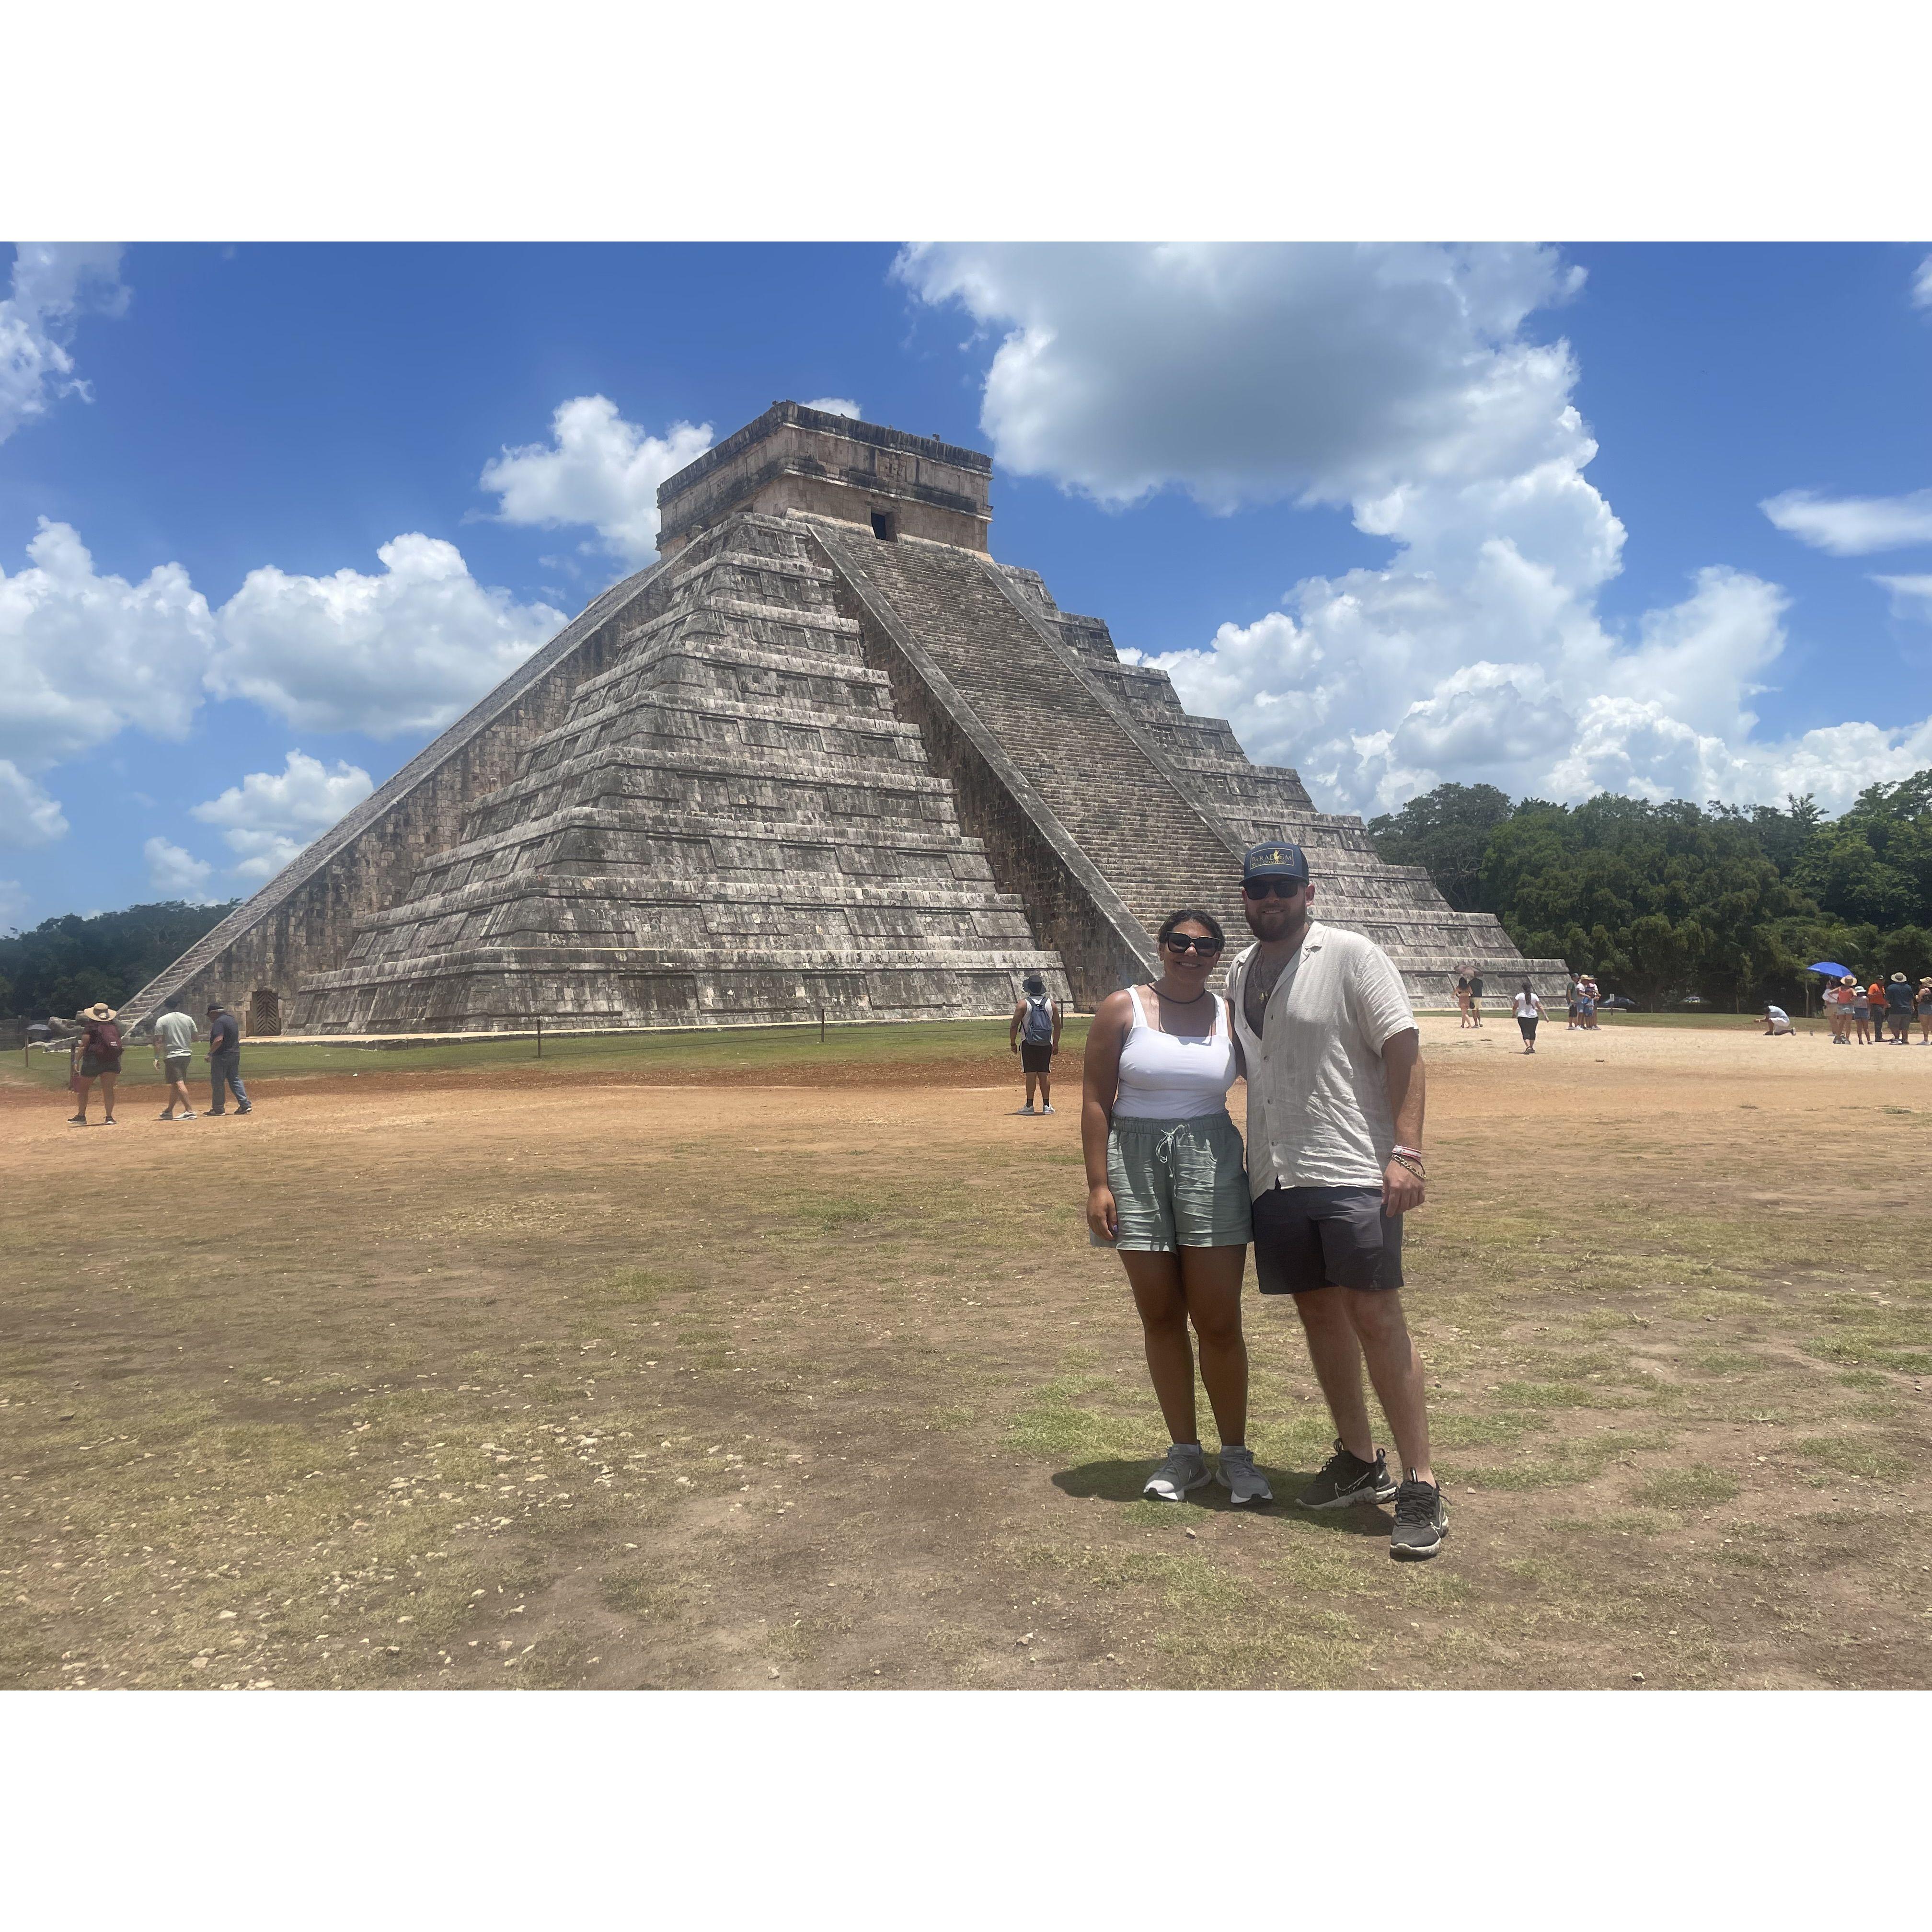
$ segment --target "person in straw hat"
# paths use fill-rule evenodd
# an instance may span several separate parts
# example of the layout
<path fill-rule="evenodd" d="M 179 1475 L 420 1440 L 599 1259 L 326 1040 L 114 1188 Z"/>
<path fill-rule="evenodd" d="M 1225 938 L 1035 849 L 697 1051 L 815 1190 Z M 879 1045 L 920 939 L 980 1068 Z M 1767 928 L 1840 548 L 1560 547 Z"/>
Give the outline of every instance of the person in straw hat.
<path fill-rule="evenodd" d="M 122 1041 L 115 1012 L 103 1002 L 80 1010 L 75 1017 L 82 1030 L 76 1044 L 72 1084 L 79 1096 L 76 1114 L 70 1118 L 71 1124 L 88 1125 L 87 1111 L 94 1080 L 100 1079 L 106 1115 L 103 1124 L 116 1124 L 113 1110 L 115 1089 L 122 1063 Z"/>
<path fill-rule="evenodd" d="M 1914 1004 L 1912 989 L 1904 973 L 1895 970 L 1890 975 L 1885 989 L 1887 1022 L 1894 1043 L 1909 1045 L 1909 1034 Z"/>

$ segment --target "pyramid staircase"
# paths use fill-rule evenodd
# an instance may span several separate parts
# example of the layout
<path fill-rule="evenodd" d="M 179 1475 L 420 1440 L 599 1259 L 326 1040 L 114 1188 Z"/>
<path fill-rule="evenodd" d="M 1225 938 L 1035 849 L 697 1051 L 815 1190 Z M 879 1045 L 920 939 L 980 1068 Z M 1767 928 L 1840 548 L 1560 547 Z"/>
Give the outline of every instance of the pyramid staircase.
<path fill-rule="evenodd" d="M 961 832 L 952 785 L 932 768 L 916 729 L 896 716 L 886 676 L 864 663 L 856 622 L 837 609 L 832 572 L 797 523 L 739 515 L 707 532 L 662 568 L 608 668 L 578 684 L 565 722 L 524 746 L 514 778 L 471 804 L 456 842 L 424 857 L 404 898 L 362 921 L 344 963 L 307 979 L 290 1019 L 293 1030 L 317 1033 L 490 1029 L 545 1021 L 581 1026 L 720 1024 L 812 1018 L 907 1019 L 1010 1011 L 1022 976 L 1037 971 L 1063 999 L 1069 992 L 1058 958 L 1035 944 L 1019 898 L 997 889 L 981 843 Z"/>

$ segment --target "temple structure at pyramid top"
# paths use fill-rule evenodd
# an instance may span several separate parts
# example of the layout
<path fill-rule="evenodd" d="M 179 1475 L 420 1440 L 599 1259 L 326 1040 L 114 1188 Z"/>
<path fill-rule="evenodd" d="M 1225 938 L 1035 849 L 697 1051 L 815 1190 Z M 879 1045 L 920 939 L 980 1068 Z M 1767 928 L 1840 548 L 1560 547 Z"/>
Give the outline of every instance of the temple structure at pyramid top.
<path fill-rule="evenodd" d="M 1447 1004 L 1459 970 L 1558 989 L 1564 962 L 1522 960 L 1492 916 L 1453 912 L 1421 871 L 1381 862 L 1359 819 L 1318 812 L 1294 771 L 1250 764 L 1226 722 L 1186 713 L 1165 673 L 1120 659 L 1103 620 L 1061 611 L 1039 576 L 989 556 L 991 459 L 974 451 L 782 401 L 663 484 L 659 562 L 604 592 L 542 651 L 128 1004 L 137 1025 L 171 992 L 194 1010 L 218 995 L 244 1012 L 250 1032 L 390 1033 L 530 1028 L 716 1025 L 1004 1015 L 1030 973 L 1082 1008 L 1155 969 L 1153 930 L 1176 907 L 1207 906 L 1239 940 L 1238 855 L 1263 838 L 1302 844 L 1318 884 L 1318 916 L 1368 933 L 1391 953 L 1418 1003 Z"/>

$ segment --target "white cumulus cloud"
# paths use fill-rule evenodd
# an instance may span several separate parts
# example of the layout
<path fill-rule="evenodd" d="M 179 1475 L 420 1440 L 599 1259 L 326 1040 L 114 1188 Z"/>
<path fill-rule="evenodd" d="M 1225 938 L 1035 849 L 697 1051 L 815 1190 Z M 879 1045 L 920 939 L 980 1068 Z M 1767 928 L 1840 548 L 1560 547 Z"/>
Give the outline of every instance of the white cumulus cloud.
<path fill-rule="evenodd" d="M 1828 498 L 1808 490 L 1792 490 L 1764 500 L 1760 506 L 1776 527 L 1810 545 L 1838 556 L 1852 556 L 1932 543 L 1932 488 L 1895 496 Z"/>
<path fill-rule="evenodd" d="M 820 397 L 806 402 L 802 406 L 817 411 L 855 418 L 861 418 L 863 413 L 858 402 L 852 399 L 837 397 Z"/>
<path fill-rule="evenodd" d="M 89 399 L 88 386 L 77 374 L 67 344 L 78 314 L 89 310 L 114 316 L 125 312 L 129 292 L 118 280 L 119 244 L 21 244 L 16 247 L 8 298 L 0 301 L 0 442 L 29 419 L 44 415 L 54 400 L 69 394 Z"/>
<path fill-rule="evenodd" d="M 10 760 L 0 759 L 0 847 L 22 848 L 50 844 L 64 836 L 69 828 L 58 802 Z"/>
<path fill-rule="evenodd" d="M 209 659 L 206 682 L 217 695 L 248 698 L 303 730 L 360 730 L 378 736 L 441 729 L 490 689 L 565 624 L 564 614 L 544 604 L 518 604 L 507 592 L 479 585 L 453 544 L 412 532 L 380 547 L 382 573 L 368 575 L 346 568 L 325 578 L 287 574 L 272 566 L 254 569 L 219 614 L 220 644 Z"/>
<path fill-rule="evenodd" d="M 252 772 L 214 798 L 192 808 L 193 817 L 218 829 L 240 861 L 232 869 L 238 877 L 260 881 L 272 877 L 373 791 L 373 782 L 367 771 L 338 760 L 332 769 L 296 748 L 288 752 L 282 772 Z"/>
<path fill-rule="evenodd" d="M 958 302 L 984 330 L 1004 332 L 986 380 L 981 418 L 1000 463 L 1019 473 L 1049 476 L 1108 502 L 1125 502 L 1170 484 L 1217 508 L 1284 496 L 1342 502 L 1432 478 L 1518 472 L 1568 441 L 1562 415 L 1575 371 L 1567 344 L 1538 345 L 1518 334 L 1525 317 L 1574 293 L 1582 278 L 1547 248 L 1028 244 L 922 246 L 904 251 L 894 272 L 928 303 Z"/>
<path fill-rule="evenodd" d="M 1928 255 L 1919 264 L 1915 273 L 1911 293 L 1911 298 L 1914 307 L 1932 310 L 1932 255 Z"/>
<path fill-rule="evenodd" d="M 482 472 L 481 487 L 499 495 L 498 518 L 506 523 L 548 528 L 580 524 L 594 527 L 602 546 L 610 554 L 635 566 L 654 557 L 659 526 L 658 486 L 711 446 L 711 427 L 677 422 L 662 439 L 625 420 L 612 400 L 598 394 L 567 400 L 554 413 L 551 442 L 506 448 Z"/>
<path fill-rule="evenodd" d="M 216 634 L 208 606 L 178 563 L 159 565 L 138 584 L 96 571 L 92 556 L 72 526 L 43 518 L 28 548 L 29 566 L 10 576 L 0 571 L 0 754 L 36 768 L 74 756 L 106 741 L 131 724 L 172 740 L 184 736 L 200 700 L 202 677 Z"/>
<path fill-rule="evenodd" d="M 1116 506 L 1171 487 L 1218 512 L 1273 499 L 1347 506 L 1358 529 L 1390 542 L 1386 565 L 1301 580 L 1256 622 L 1223 625 L 1209 644 L 1159 657 L 1191 709 L 1228 718 L 1252 757 L 1298 766 L 1322 804 L 1372 813 L 1447 778 L 1492 782 L 1514 794 L 1571 798 L 1605 788 L 1639 796 L 1773 800 L 1809 789 L 1829 807 L 1926 762 L 1932 731 L 1848 724 L 1778 742 L 1759 740 L 1755 700 L 1774 676 L 1785 643 L 1784 592 L 1750 574 L 1714 565 L 1697 573 L 1681 602 L 1613 628 L 1598 613 L 1599 594 L 1620 568 L 1624 529 L 1586 474 L 1597 447 L 1572 400 L 1579 370 L 1567 342 L 1538 340 L 1529 325 L 1576 292 L 1581 276 L 1547 248 L 1383 246 L 946 246 L 905 250 L 895 272 L 927 302 L 961 305 L 998 344 L 986 377 L 981 418 L 1002 464 Z"/>
<path fill-rule="evenodd" d="M 184 849 L 159 836 L 148 838 L 142 848 L 152 888 L 164 898 L 201 904 L 211 902 L 205 889 L 214 869 L 209 862 L 196 858 Z"/>

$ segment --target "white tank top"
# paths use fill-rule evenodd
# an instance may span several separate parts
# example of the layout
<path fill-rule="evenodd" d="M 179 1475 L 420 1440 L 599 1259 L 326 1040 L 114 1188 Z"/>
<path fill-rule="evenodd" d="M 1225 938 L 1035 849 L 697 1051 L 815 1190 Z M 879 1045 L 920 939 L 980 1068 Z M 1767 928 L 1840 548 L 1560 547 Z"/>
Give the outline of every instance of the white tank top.
<path fill-rule="evenodd" d="M 1208 1036 L 1189 1039 L 1162 1031 L 1147 1018 L 1141 988 L 1130 988 L 1134 1017 L 1120 1054 L 1114 1115 L 1121 1118 L 1189 1119 L 1226 1111 L 1226 1095 L 1238 1074 L 1226 1000 L 1214 994 L 1214 1019 Z"/>

